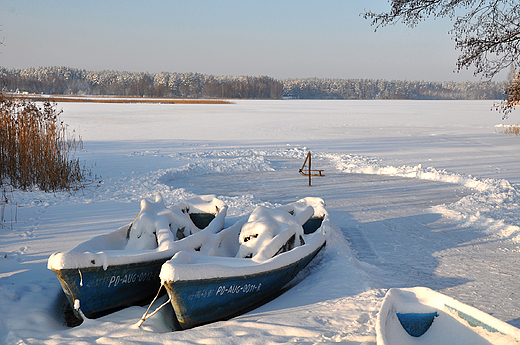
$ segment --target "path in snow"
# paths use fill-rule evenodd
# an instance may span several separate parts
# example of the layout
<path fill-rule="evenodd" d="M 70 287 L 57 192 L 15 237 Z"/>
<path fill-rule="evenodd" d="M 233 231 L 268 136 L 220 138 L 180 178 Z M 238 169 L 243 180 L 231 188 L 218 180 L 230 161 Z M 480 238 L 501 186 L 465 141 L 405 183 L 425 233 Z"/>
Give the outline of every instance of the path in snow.
<path fill-rule="evenodd" d="M 460 227 L 430 210 L 431 206 L 452 203 L 471 193 L 470 189 L 453 184 L 390 176 L 340 173 L 326 160 L 313 160 L 315 168 L 325 168 L 326 177 L 313 179 L 313 187 L 307 185 L 307 178 L 297 174 L 302 162 L 295 159 L 268 157 L 276 171 L 193 176 L 169 181 L 172 187 L 185 189 L 197 194 L 212 193 L 232 197 L 249 194 L 260 200 L 273 203 L 286 203 L 305 196 L 319 196 L 325 199 L 333 222 L 340 227 L 365 271 L 370 275 L 374 288 L 425 286 L 439 291 L 476 307 L 516 326 L 520 326 L 520 304 L 515 298 L 515 292 L 508 289 L 520 272 L 511 253 L 520 250 L 516 244 L 509 240 L 499 240 L 488 237 L 477 229 Z"/>

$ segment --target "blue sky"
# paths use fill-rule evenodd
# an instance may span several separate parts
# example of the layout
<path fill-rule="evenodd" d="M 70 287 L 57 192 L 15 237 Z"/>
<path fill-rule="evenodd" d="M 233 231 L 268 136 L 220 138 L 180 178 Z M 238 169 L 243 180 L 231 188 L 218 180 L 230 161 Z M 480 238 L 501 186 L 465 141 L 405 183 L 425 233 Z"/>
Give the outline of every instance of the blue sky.
<path fill-rule="evenodd" d="M 65 66 L 90 70 L 117 70 L 155 72 L 196 72 L 218 75 L 266 75 L 276 78 L 358 78 L 443 81 L 480 80 L 470 71 L 454 73 L 458 53 L 448 33 L 453 24 L 449 19 L 427 20 L 414 29 L 401 25 L 386 27 L 375 32 L 369 21 L 360 16 L 364 9 L 383 11 L 389 8 L 387 0 L 291 1 L 209 1 L 197 0 L 175 1 L 119 1 L 3 0 L 0 4 L 0 37 L 4 37 L 4 46 L 0 47 L 0 67 L 21 68 L 44 66 Z"/>

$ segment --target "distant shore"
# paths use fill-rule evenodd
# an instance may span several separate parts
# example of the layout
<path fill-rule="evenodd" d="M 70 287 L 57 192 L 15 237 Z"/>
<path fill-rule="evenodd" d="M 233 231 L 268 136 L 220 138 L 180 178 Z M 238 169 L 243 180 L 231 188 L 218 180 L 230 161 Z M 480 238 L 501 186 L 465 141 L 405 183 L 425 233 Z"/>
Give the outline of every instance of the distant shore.
<path fill-rule="evenodd" d="M 65 95 L 55 95 L 19 94 L 6 93 L 5 95 L 18 99 L 25 99 L 35 101 L 68 102 L 75 102 L 82 103 L 80 102 L 95 103 L 145 103 L 168 104 L 232 104 L 232 101 L 221 99 L 188 99 L 176 98 L 140 97 L 102 96 L 79 96 L 75 95 L 71 96 Z"/>

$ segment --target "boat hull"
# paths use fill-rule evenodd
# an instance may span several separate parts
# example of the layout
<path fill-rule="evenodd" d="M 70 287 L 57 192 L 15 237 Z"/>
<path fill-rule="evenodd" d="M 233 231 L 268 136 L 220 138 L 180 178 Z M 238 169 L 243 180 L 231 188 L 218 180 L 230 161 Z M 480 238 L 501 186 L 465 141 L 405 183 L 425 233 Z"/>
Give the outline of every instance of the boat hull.
<path fill-rule="evenodd" d="M 170 282 L 164 282 L 180 326 L 185 329 L 220 320 L 226 319 L 243 313 L 249 310 L 254 306 L 273 297 L 304 268 L 309 264 L 325 244 L 325 243 L 313 252 L 299 260 L 279 269 L 249 275 L 220 278 Z"/>
<path fill-rule="evenodd" d="M 155 295 L 160 286 L 159 274 L 163 263 L 167 261 L 169 257 L 163 259 L 129 264 L 108 266 L 106 270 L 101 267 L 92 267 L 86 268 L 53 270 L 56 275 L 71 306 L 75 306 L 75 301 L 79 299 L 80 310 L 88 318 L 100 317 L 118 309 L 136 304 L 141 301 L 145 302 Z M 76 311 L 78 317 L 81 316 Z"/>

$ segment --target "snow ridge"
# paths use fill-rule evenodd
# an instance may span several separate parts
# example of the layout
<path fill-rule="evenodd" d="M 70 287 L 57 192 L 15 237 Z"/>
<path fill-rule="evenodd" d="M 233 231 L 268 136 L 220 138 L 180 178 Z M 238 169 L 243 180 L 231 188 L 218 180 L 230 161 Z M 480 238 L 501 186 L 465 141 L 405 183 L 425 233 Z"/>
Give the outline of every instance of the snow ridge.
<path fill-rule="evenodd" d="M 520 228 L 517 215 L 520 211 L 520 194 L 517 188 L 505 179 L 478 178 L 473 176 L 450 172 L 443 169 L 437 169 L 433 167 L 424 168 L 421 164 L 414 166 L 402 166 L 398 167 L 383 165 L 379 159 L 353 155 L 322 154 L 333 162 L 339 171 L 347 173 L 374 174 L 423 179 L 433 181 L 457 184 L 474 190 L 473 194 L 464 197 L 455 203 L 433 206 L 432 211 L 443 215 L 459 222 L 461 226 L 471 226 L 476 227 L 490 235 L 495 235 L 501 238 L 511 238 L 516 242 L 520 242 Z"/>

